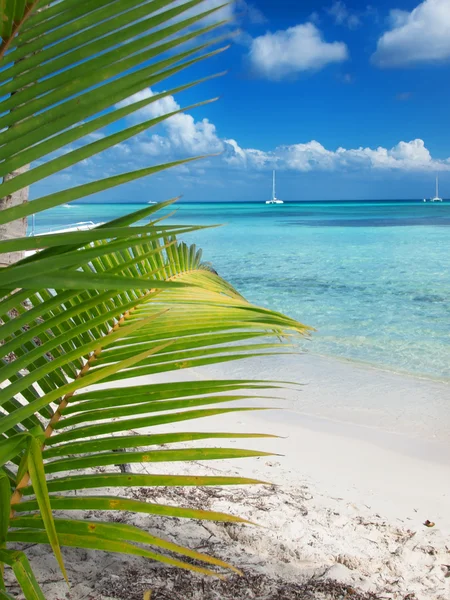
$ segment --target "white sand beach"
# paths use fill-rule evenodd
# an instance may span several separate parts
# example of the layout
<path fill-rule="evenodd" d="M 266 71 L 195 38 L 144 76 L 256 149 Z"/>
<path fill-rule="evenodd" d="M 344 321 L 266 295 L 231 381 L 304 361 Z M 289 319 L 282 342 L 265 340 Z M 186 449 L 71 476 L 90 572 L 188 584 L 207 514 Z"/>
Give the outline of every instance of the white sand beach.
<path fill-rule="evenodd" d="M 129 490 L 130 496 L 230 512 L 255 522 L 262 527 L 192 522 L 178 519 L 163 520 L 145 515 L 125 514 L 125 523 L 138 524 L 170 539 L 213 554 L 241 568 L 246 575 L 235 600 L 247 598 L 348 598 L 352 595 L 276 595 L 266 582 L 263 594 L 244 584 L 265 577 L 268 582 L 279 579 L 296 584 L 315 578 L 319 581 L 331 579 L 383 599 L 449 600 L 450 594 L 450 384 L 398 374 L 346 361 L 311 355 L 244 360 L 232 365 L 177 372 L 176 379 L 230 377 L 277 379 L 304 382 L 303 388 L 283 391 L 283 400 L 248 401 L 247 405 L 277 406 L 283 409 L 223 415 L 176 425 L 178 431 L 265 432 L 280 435 L 280 439 L 236 440 L 220 444 L 265 450 L 280 456 L 202 463 L 147 465 L 147 472 L 242 475 L 259 478 L 275 485 L 191 490 Z M 72 586 L 69 596 L 51 556 L 42 557 L 42 548 L 30 548 L 29 553 L 48 600 L 96 598 L 130 600 L 141 598 L 146 589 L 156 589 L 155 598 L 222 598 L 220 591 L 199 591 L 198 578 L 171 575 L 176 572 L 142 559 L 82 551 L 64 550 Z M 175 430 L 175 426 L 160 427 L 160 431 Z M 433 528 L 423 525 L 428 520 L 434 523 Z M 143 383 L 145 378 L 137 378 L 134 383 Z"/>

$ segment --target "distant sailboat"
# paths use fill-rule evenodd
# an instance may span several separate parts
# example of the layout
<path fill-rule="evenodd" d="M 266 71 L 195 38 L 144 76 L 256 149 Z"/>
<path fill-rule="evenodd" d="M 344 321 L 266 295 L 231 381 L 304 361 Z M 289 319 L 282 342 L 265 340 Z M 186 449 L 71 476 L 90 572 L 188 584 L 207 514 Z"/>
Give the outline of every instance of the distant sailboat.
<path fill-rule="evenodd" d="M 430 199 L 429 201 L 432 202 L 441 202 L 444 200 L 440 197 L 439 196 L 439 179 L 437 175 L 436 177 L 436 188 L 435 197 Z M 424 199 L 424 203 L 425 202 L 428 200 Z"/>
<path fill-rule="evenodd" d="M 439 197 L 439 180 L 437 175 L 436 178 L 436 193 L 435 197 L 431 199 L 431 202 L 441 202 L 443 201 L 441 197 Z"/>
<path fill-rule="evenodd" d="M 265 203 L 269 205 L 278 204 L 284 204 L 283 200 L 281 200 L 276 198 L 275 181 L 275 169 L 273 172 L 273 184 L 272 199 L 265 202 Z"/>

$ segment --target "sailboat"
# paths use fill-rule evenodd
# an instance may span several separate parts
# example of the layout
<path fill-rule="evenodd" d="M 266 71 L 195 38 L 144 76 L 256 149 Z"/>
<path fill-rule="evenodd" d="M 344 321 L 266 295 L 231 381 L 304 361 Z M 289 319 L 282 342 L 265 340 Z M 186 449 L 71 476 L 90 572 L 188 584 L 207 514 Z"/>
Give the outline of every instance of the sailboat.
<path fill-rule="evenodd" d="M 431 202 L 441 202 L 444 200 L 440 197 L 439 196 L 439 180 L 437 175 L 436 178 L 436 193 L 435 197 L 431 199 Z"/>
<path fill-rule="evenodd" d="M 284 204 L 283 200 L 281 200 L 276 198 L 275 183 L 275 169 L 273 172 L 273 184 L 272 199 L 265 202 L 268 205 L 280 204 Z"/>
<path fill-rule="evenodd" d="M 440 197 L 439 196 L 439 179 L 437 175 L 436 177 L 436 188 L 435 197 L 430 199 L 429 201 L 432 202 L 441 202 L 444 200 Z M 424 203 L 425 202 L 428 200 L 424 199 Z"/>

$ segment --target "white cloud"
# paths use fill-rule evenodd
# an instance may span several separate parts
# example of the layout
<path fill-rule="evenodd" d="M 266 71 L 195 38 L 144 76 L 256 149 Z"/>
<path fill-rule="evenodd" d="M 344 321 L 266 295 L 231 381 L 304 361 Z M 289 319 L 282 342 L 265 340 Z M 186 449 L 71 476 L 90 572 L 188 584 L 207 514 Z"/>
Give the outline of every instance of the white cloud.
<path fill-rule="evenodd" d="M 390 11 L 390 23 L 391 29 L 382 35 L 378 42 L 376 51 L 372 57 L 373 62 L 380 67 L 396 67 L 419 63 L 443 61 L 450 59 L 450 0 L 425 0 L 410 12 L 398 10 Z"/>
<path fill-rule="evenodd" d="M 438 161 L 433 160 L 429 151 L 425 146 L 424 141 L 420 139 L 416 139 L 409 142 L 400 141 L 397 145 L 390 149 L 379 147 L 375 149 L 367 148 L 361 148 L 354 150 L 346 150 L 342 148 L 337 149 L 337 153 L 344 165 L 355 166 L 362 165 L 360 166 L 376 169 L 398 169 L 407 171 L 428 170 L 433 170 L 439 167 Z"/>
<path fill-rule="evenodd" d="M 140 151 L 153 156 L 164 155 L 195 155 L 221 152 L 224 147 L 223 143 L 217 135 L 215 125 L 205 118 L 197 122 L 190 114 L 182 112 L 170 117 L 162 123 L 166 135 L 162 136 L 158 134 L 139 136 L 132 142 L 137 145 Z M 158 117 L 179 110 L 180 106 L 176 101 L 173 96 L 169 95 L 152 103 L 130 115 L 129 119 L 133 121 L 142 121 Z M 131 96 L 117 105 L 118 107 L 128 105 L 153 96 L 154 92 L 149 88 Z"/>
<path fill-rule="evenodd" d="M 224 141 L 225 143 L 225 148 L 223 158 L 229 165 L 238 167 L 243 166 L 247 167 L 247 155 L 246 151 L 242 149 L 234 139 L 228 139 Z"/>
<path fill-rule="evenodd" d="M 346 61 L 348 57 L 347 46 L 342 42 L 326 42 L 317 26 L 310 22 L 303 24 L 297 25 L 286 30 L 280 30 L 273 33 L 269 32 L 252 40 L 249 53 L 249 60 L 255 72 L 260 75 L 272 80 L 279 80 L 302 72 L 318 70 L 331 63 Z"/>
<path fill-rule="evenodd" d="M 391 149 L 380 147 L 374 149 L 361 147 L 354 149 L 347 149 L 340 147 L 335 150 L 326 149 L 322 144 L 315 140 L 305 143 L 281 146 L 270 152 L 265 152 L 252 149 L 241 149 L 235 141 L 229 145 L 224 159 L 231 166 L 239 166 L 244 168 L 265 169 L 274 167 L 281 169 L 305 172 L 314 171 L 351 171 L 374 170 L 426 171 L 441 170 L 450 170 L 450 159 L 442 161 L 433 159 L 423 140 L 416 139 L 409 142 L 400 142 Z"/>
<path fill-rule="evenodd" d="M 335 170 L 337 163 L 337 153 L 328 150 L 317 141 L 313 140 L 307 143 L 301 143 L 278 148 L 277 152 L 283 161 L 286 168 L 299 171 L 324 170 Z"/>
<path fill-rule="evenodd" d="M 199 154 L 221 152 L 223 148 L 223 144 L 217 135 L 215 125 L 205 118 L 200 121 L 195 121 L 192 116 L 184 113 L 181 113 L 168 119 L 165 125 L 169 139 L 173 148 L 180 152 L 186 152 L 190 154 Z"/>
<path fill-rule="evenodd" d="M 122 152 L 127 147 L 132 148 L 132 156 L 147 163 L 149 156 L 171 160 L 177 158 L 208 154 L 220 153 L 219 163 L 234 169 L 244 169 L 255 172 L 272 168 L 305 172 L 314 171 L 338 171 L 393 170 L 409 172 L 445 170 L 450 170 L 450 159 L 442 160 L 433 159 L 423 140 L 417 139 L 407 142 L 401 141 L 390 149 L 382 147 L 372 148 L 368 147 L 327 149 L 317 140 L 289 145 L 281 145 L 270 151 L 266 151 L 254 148 L 242 148 L 235 139 L 220 139 L 215 124 L 206 119 L 197 121 L 190 115 L 182 112 L 169 118 L 160 126 L 161 132 L 155 133 L 146 132 L 127 142 L 120 144 Z M 171 95 L 150 104 L 129 117 L 130 120 L 144 120 L 160 116 L 180 109 L 179 105 Z M 155 95 L 150 88 L 132 96 L 120 104 L 126 105 Z M 199 168 L 194 165 L 185 168 L 192 169 Z"/>
<path fill-rule="evenodd" d="M 345 3 L 341 0 L 335 0 L 331 6 L 326 10 L 328 14 L 334 18 L 336 24 L 340 25 L 344 25 L 351 29 L 355 29 L 361 25 L 361 21 L 360 17 L 356 14 L 349 11 Z"/>
<path fill-rule="evenodd" d="M 158 117 L 171 112 L 177 111 L 180 107 L 173 96 L 169 95 L 161 99 L 156 100 L 129 116 L 128 119 L 138 122 Z M 118 108 L 131 105 L 154 96 L 155 94 L 150 88 L 146 88 L 119 102 L 116 106 Z"/>

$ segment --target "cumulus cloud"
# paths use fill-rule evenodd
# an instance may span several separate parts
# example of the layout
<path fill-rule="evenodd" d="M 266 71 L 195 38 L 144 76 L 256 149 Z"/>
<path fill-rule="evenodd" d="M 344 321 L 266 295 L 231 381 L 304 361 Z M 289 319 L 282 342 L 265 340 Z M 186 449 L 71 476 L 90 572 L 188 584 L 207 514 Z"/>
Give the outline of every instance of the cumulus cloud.
<path fill-rule="evenodd" d="M 450 5 L 449 0 L 425 0 L 410 12 L 401 10 L 393 10 L 390 14 L 390 30 L 384 33 L 378 41 L 376 51 L 372 57 L 374 64 L 381 67 L 398 67 L 413 64 L 444 61 L 450 59 Z"/>
<path fill-rule="evenodd" d="M 137 122 L 159 117 L 160 116 L 179 110 L 180 106 L 175 100 L 173 96 L 169 95 L 161 99 L 156 100 L 130 115 L 128 119 Z M 118 103 L 115 107 L 119 108 L 131 105 L 154 96 L 155 94 L 149 87 L 132 95 Z"/>
<path fill-rule="evenodd" d="M 140 151 L 153 156 L 164 155 L 195 155 L 221 152 L 224 146 L 217 134 L 215 125 L 205 118 L 196 122 L 193 116 L 184 112 L 180 112 L 164 121 L 162 125 L 165 132 L 164 136 L 158 134 L 138 136 L 134 142 Z M 142 121 L 158 117 L 179 110 L 180 106 L 173 96 L 169 95 L 153 102 L 132 114 L 129 118 L 134 121 Z M 156 94 L 149 88 L 131 96 L 117 105 L 118 107 L 132 104 Z"/>
<path fill-rule="evenodd" d="M 409 142 L 402 141 L 390 149 L 382 147 L 375 148 L 361 147 L 354 149 L 347 149 L 340 147 L 335 150 L 329 150 L 317 141 L 280 146 L 270 152 L 264 152 L 251 149 L 247 150 L 239 147 L 236 142 L 228 147 L 228 152 L 223 159 L 231 166 L 238 166 L 257 169 L 275 168 L 305 172 L 314 171 L 349 171 L 376 170 L 426 171 L 439 170 L 450 170 L 450 160 L 440 161 L 433 159 L 423 140 L 416 139 Z"/>
<path fill-rule="evenodd" d="M 236 140 L 232 139 L 226 139 L 225 144 L 223 158 L 225 162 L 232 166 L 241 167 L 247 167 L 247 152 L 240 147 Z"/>
<path fill-rule="evenodd" d="M 207 119 L 196 121 L 192 115 L 181 112 L 165 120 L 157 133 L 147 132 L 128 142 L 120 145 L 123 147 L 132 146 L 133 156 L 139 156 L 143 161 L 148 161 L 148 156 L 169 159 L 207 154 L 220 153 L 219 164 L 235 169 L 243 169 L 255 172 L 271 168 L 305 172 L 314 171 L 342 171 L 393 170 L 411 172 L 442 170 L 450 170 L 450 159 L 442 160 L 433 159 L 423 140 L 417 139 L 407 142 L 401 141 L 390 149 L 382 147 L 372 148 L 368 147 L 328 149 L 316 140 L 289 145 L 281 145 L 270 151 L 265 151 L 255 148 L 242 148 L 237 140 L 220 138 L 215 125 Z M 171 95 L 150 104 L 129 117 L 133 121 L 141 121 L 167 114 L 177 110 L 181 107 Z M 144 98 L 152 97 L 154 93 L 151 89 L 147 89 L 123 101 L 120 105 L 131 104 Z"/>
<path fill-rule="evenodd" d="M 251 66 L 257 74 L 272 80 L 278 80 L 307 71 L 319 70 L 329 64 L 344 61 L 348 58 L 348 52 L 346 44 L 342 42 L 326 42 L 317 26 L 309 22 L 304 24 L 300 24 L 285 30 L 280 30 L 273 33 L 269 32 L 256 38 L 252 39 L 248 56 Z"/>

